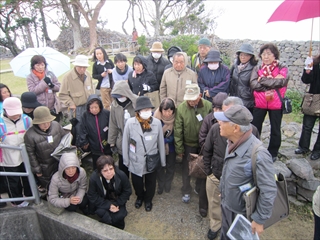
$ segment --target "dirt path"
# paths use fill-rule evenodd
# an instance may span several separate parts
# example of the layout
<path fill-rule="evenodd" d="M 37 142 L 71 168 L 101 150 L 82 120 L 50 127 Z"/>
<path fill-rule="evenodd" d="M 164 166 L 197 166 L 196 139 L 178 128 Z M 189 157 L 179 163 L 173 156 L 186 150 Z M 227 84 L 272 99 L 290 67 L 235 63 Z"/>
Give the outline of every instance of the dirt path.
<path fill-rule="evenodd" d="M 181 199 L 180 188 L 182 186 L 180 166 L 176 164 L 176 172 L 171 192 L 160 195 L 156 194 L 153 200 L 153 208 L 151 212 L 146 212 L 143 205 L 140 209 L 135 209 L 134 204 L 136 197 L 133 192 L 127 205 L 129 214 L 126 218 L 126 224 L 125 231 L 149 239 L 207 239 L 206 235 L 208 231 L 209 221 L 208 217 L 202 218 L 198 211 L 198 196 L 193 192 L 191 196 L 191 202 L 188 204 L 183 203 Z M 313 239 L 313 217 L 311 219 L 310 204 L 307 205 L 299 208 L 292 205 L 291 212 L 289 218 L 269 228 L 261 235 L 260 239 L 264 240 L 269 239 L 286 239 L 290 240 Z M 195 186 L 193 179 L 192 186 Z M 82 164 L 87 165 L 86 161 Z"/>

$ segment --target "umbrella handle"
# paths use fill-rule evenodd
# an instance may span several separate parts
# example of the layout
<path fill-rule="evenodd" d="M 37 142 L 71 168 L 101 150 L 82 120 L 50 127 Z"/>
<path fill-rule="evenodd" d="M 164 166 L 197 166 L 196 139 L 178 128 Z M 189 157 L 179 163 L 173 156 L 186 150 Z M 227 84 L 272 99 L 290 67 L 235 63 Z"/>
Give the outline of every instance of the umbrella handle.
<path fill-rule="evenodd" d="M 311 37 L 309 51 L 309 57 L 312 57 L 312 43 L 313 29 L 313 20 L 315 19 L 312 18 L 311 33 Z"/>

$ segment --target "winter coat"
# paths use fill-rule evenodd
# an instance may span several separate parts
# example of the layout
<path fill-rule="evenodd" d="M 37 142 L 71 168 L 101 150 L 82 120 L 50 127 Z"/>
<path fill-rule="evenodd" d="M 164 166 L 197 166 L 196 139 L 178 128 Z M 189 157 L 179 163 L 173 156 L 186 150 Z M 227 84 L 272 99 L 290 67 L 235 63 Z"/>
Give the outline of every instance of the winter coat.
<path fill-rule="evenodd" d="M 149 173 L 146 168 L 146 163 L 144 145 L 147 151 L 147 155 L 153 155 L 159 152 L 161 161 L 161 165 L 162 167 L 166 166 L 166 160 L 163 134 L 161 122 L 157 118 L 152 117 L 152 122 L 150 123 L 151 131 L 143 133 L 142 128 L 136 117 L 131 117 L 127 122 L 125 126 L 122 145 L 123 161 L 124 165 L 128 167 L 128 170 L 132 173 L 141 177 L 146 174 Z M 132 142 L 135 142 L 135 149 L 130 148 L 130 143 L 132 146 Z M 142 139 L 144 142 L 143 146 Z"/>
<path fill-rule="evenodd" d="M 319 185 L 313 196 L 312 207 L 313 210 L 315 214 L 319 217 L 320 217 L 320 185 Z"/>
<path fill-rule="evenodd" d="M 89 188 L 87 193 L 89 200 L 95 207 L 104 209 L 109 210 L 111 204 L 118 206 L 124 206 L 129 199 L 129 198 L 132 193 L 131 185 L 128 178 L 124 172 L 117 167 L 114 168 L 115 172 L 114 179 L 115 180 L 114 185 L 115 194 L 118 198 L 113 202 L 105 198 L 106 190 L 103 185 L 102 180 L 103 176 L 99 174 L 96 169 L 91 175 L 89 182 Z"/>
<path fill-rule="evenodd" d="M 261 77 L 262 79 L 258 80 L 260 76 L 262 76 L 262 72 L 261 65 L 255 66 L 252 72 L 250 83 L 251 88 L 254 92 L 255 107 L 258 108 L 272 110 L 278 110 L 282 109 L 282 103 L 275 89 L 279 89 L 280 94 L 282 98 L 284 97 L 289 79 L 288 68 L 283 63 L 279 62 L 279 65 L 273 70 L 272 74 L 273 78 Z M 267 90 L 271 90 L 273 93 L 273 98 L 271 101 L 267 101 L 265 95 Z M 283 78 L 275 78 L 279 73 L 283 76 Z"/>
<path fill-rule="evenodd" d="M 186 67 L 188 62 L 186 53 L 185 55 L 184 53 L 185 61 L 185 67 L 181 72 L 177 72 L 173 67 L 166 70 L 165 70 L 161 81 L 160 90 L 160 98 L 161 100 L 167 97 L 168 97 L 172 98 L 175 102 L 178 107 L 184 100 L 182 99 L 184 98 L 185 90 L 186 85 L 191 84 L 198 84 L 197 80 L 197 76 L 195 72 L 190 69 Z"/>
<path fill-rule="evenodd" d="M 109 126 L 108 141 L 110 145 L 114 145 L 118 148 L 118 153 L 122 155 L 122 143 L 124 128 L 124 113 L 127 109 L 131 117 L 135 117 L 135 110 L 137 95 L 133 94 L 128 85 L 125 81 L 122 81 L 116 84 L 115 84 L 111 94 L 118 94 L 122 96 L 126 96 L 130 100 L 124 107 L 120 106 L 115 98 L 111 104 Z"/>
<path fill-rule="evenodd" d="M 169 62 L 163 55 L 159 58 L 157 62 L 155 62 L 153 57 L 152 54 L 150 54 L 147 59 L 147 67 L 148 71 L 154 73 L 154 74 L 156 77 L 157 81 L 160 86 L 162 78 L 166 66 L 167 64 L 168 66 Z"/>
<path fill-rule="evenodd" d="M 313 59 L 313 70 L 311 70 L 309 74 L 307 74 L 305 69 L 303 72 L 303 74 L 301 78 L 302 82 L 306 84 L 310 84 L 309 91 L 309 93 L 316 94 L 320 94 L 320 62 L 319 64 L 320 57 L 316 58 L 318 59 Z"/>
<path fill-rule="evenodd" d="M 54 108 L 55 100 L 55 96 L 57 92 L 59 92 L 61 84 L 60 83 L 55 75 L 51 72 L 47 70 L 45 72 L 45 76 L 49 76 L 51 78 L 51 82 L 55 85 L 54 86 L 53 88 L 48 87 L 47 83 L 42 79 L 40 79 L 32 72 L 28 75 L 26 80 L 27 82 L 28 91 L 33 92 L 36 94 L 37 98 L 38 101 L 41 105 L 46 106 L 51 110 L 55 109 Z"/>
<path fill-rule="evenodd" d="M 119 71 L 117 67 L 113 68 L 112 73 L 112 75 L 114 83 L 118 81 L 124 80 L 128 80 L 129 76 L 129 74 L 133 71 L 132 67 L 131 67 L 127 65 L 126 66 L 126 71 L 122 73 L 122 72 Z"/>
<path fill-rule="evenodd" d="M 230 73 L 230 71 L 228 67 L 220 63 L 219 64 L 219 68 L 216 70 L 210 70 L 207 66 L 207 64 L 201 67 L 201 68 L 198 74 L 198 84 L 202 93 L 207 90 L 209 90 L 209 94 L 210 96 L 209 98 L 204 95 L 205 99 L 210 100 L 208 101 L 212 102 L 212 97 L 213 97 L 220 92 L 222 92 L 229 93 Z"/>
<path fill-rule="evenodd" d="M 64 153 L 61 157 L 58 170 L 52 177 L 49 187 L 48 198 L 49 202 L 56 207 L 65 208 L 70 207 L 70 197 L 75 196 L 79 197 L 82 200 L 86 192 L 87 186 L 87 180 L 86 173 L 84 169 L 80 167 L 79 161 L 74 153 Z M 62 176 L 66 168 L 70 167 L 72 166 L 76 166 L 79 176 L 73 183 L 69 183 L 67 179 Z"/>
<path fill-rule="evenodd" d="M 55 158 L 51 156 L 51 154 L 59 144 L 63 136 L 67 134 L 67 133 L 61 126 L 58 122 L 52 121 L 49 129 L 45 132 L 41 130 L 38 126 L 33 126 L 25 133 L 24 139 L 30 162 L 31 166 L 31 169 L 34 174 L 42 174 L 44 178 L 50 179 L 53 174 L 58 170 L 58 162 Z M 49 143 L 47 137 L 51 136 L 53 141 Z"/>
<path fill-rule="evenodd" d="M 98 80 L 98 85 L 97 83 L 96 89 L 100 89 L 101 84 L 103 80 L 103 77 L 100 75 L 108 69 L 113 69 L 114 67 L 114 65 L 111 59 L 107 59 L 104 65 L 101 64 L 96 61 L 94 63 L 92 69 L 92 78 Z M 112 88 L 114 84 L 113 78 L 111 72 L 108 76 L 110 84 L 110 88 Z"/>
<path fill-rule="evenodd" d="M 155 75 L 147 69 L 147 60 L 142 56 L 138 55 L 137 57 L 141 59 L 144 70 L 141 74 L 136 74 L 136 77 L 133 77 L 134 71 L 129 74 L 128 84 L 133 93 L 139 96 L 143 96 L 146 93 L 155 91 L 159 90 L 159 84 L 156 79 Z M 144 91 L 143 88 L 143 84 L 149 85 L 150 89 L 149 91 Z"/>
<path fill-rule="evenodd" d="M 213 113 L 209 113 L 204 119 L 199 132 L 199 144 L 201 148 L 202 146 L 205 142 L 207 135 L 213 124 L 214 124 L 218 121 L 214 118 L 214 113 L 212 112 Z"/>
<path fill-rule="evenodd" d="M 5 139 L 0 143 L 4 145 L 15 146 L 20 146 L 23 142 L 24 144 L 24 137 L 25 133 L 28 129 L 25 129 L 24 122 L 22 118 L 21 118 L 15 123 L 5 116 L 4 115 L 3 120 L 6 126 L 6 133 L 16 133 L 18 134 L 14 134 L 6 135 Z M 23 161 L 22 157 L 21 152 L 16 150 L 4 148 L 2 148 L 1 151 L 0 162 L 0 166 L 5 167 L 16 167 L 20 165 Z M 32 120 L 30 117 L 26 116 L 29 126 L 29 128 L 32 126 Z"/>
<path fill-rule="evenodd" d="M 261 143 L 257 138 L 252 135 L 248 139 L 239 146 L 231 153 L 226 152 L 224 164 L 220 181 L 221 203 L 226 206 L 231 211 L 235 213 L 245 215 L 246 211 L 245 202 L 243 196 L 244 191 L 241 192 L 239 187 L 249 183 L 254 187 L 254 183 L 252 174 L 251 159 L 253 147 Z M 256 166 L 257 165 L 256 171 L 257 183 L 260 193 L 257 200 L 256 209 L 250 217 L 258 224 L 263 224 L 271 216 L 273 205 L 277 192 L 276 182 L 274 177 L 275 171 L 270 153 L 261 145 L 257 150 Z"/>
<path fill-rule="evenodd" d="M 60 101 L 67 106 L 75 105 L 76 106 L 80 106 L 86 104 L 88 97 L 92 94 L 94 94 L 93 84 L 92 83 L 92 79 L 88 71 L 85 72 L 86 77 L 85 81 L 82 81 L 78 76 L 76 72 L 75 68 L 74 68 L 64 75 L 60 91 L 59 96 Z"/>
<path fill-rule="evenodd" d="M 108 141 L 109 121 L 110 113 L 108 109 L 104 109 L 101 101 L 98 95 L 90 95 L 87 102 L 87 110 L 83 114 L 81 120 L 81 129 L 79 133 L 78 140 L 77 144 L 81 147 L 89 143 L 89 146 L 92 153 L 98 155 L 112 155 L 112 153 Z M 96 99 L 100 108 L 100 112 L 96 115 L 91 114 L 89 110 L 90 107 L 89 102 L 94 99 Z M 97 128 L 96 121 L 97 119 L 99 128 Z M 101 143 L 98 136 L 100 131 L 100 135 Z"/>
<path fill-rule="evenodd" d="M 204 146 L 203 149 L 203 160 L 206 174 L 209 175 L 212 173 L 219 180 L 221 176 L 227 144 L 227 140 L 226 138 L 221 136 L 220 133 L 220 127 L 219 123 L 215 123 L 210 129 L 205 140 Z M 254 125 L 250 125 L 252 126 L 252 134 L 258 138 L 259 138 L 259 133 L 257 129 Z"/>
<path fill-rule="evenodd" d="M 254 68 L 254 66 L 250 64 L 250 61 L 247 66 L 239 73 L 238 65 L 236 63 L 232 66 L 231 70 L 230 85 L 230 96 L 235 96 L 241 98 L 243 102 L 245 107 L 252 109 L 254 106 L 254 101 L 253 92 L 251 89 L 250 84 L 250 80 L 252 72 Z"/>
<path fill-rule="evenodd" d="M 188 146 L 198 148 L 199 146 L 199 133 L 201 125 L 205 116 L 207 116 L 212 110 L 212 104 L 208 101 L 204 99 L 201 99 L 198 104 L 197 108 L 190 107 L 186 100 L 178 106 L 176 113 L 174 127 L 174 137 L 176 152 L 178 154 L 184 154 L 184 144 Z M 197 117 L 195 117 L 199 115 L 202 119 L 199 121 Z"/>

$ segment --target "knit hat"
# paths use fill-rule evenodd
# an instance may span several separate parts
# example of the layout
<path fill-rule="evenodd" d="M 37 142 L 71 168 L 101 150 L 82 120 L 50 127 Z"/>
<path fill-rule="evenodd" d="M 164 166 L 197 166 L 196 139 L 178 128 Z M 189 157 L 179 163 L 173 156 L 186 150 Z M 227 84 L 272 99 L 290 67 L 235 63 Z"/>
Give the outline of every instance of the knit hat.
<path fill-rule="evenodd" d="M 34 113 L 34 118 L 32 122 L 34 124 L 38 124 L 45 123 L 53 121 L 56 117 L 51 115 L 50 112 L 49 108 L 45 106 L 40 106 L 35 109 L 33 113 Z"/>
<path fill-rule="evenodd" d="M 221 62 L 220 53 L 219 51 L 215 50 L 210 50 L 207 55 L 207 56 L 204 61 L 205 62 Z"/>
<path fill-rule="evenodd" d="M 254 55 L 254 50 L 251 44 L 249 44 L 245 43 L 241 45 L 240 48 L 236 53 L 238 56 L 242 51 L 242 53 L 246 53 L 249 54 Z"/>
<path fill-rule="evenodd" d="M 168 58 L 173 57 L 174 54 L 178 52 L 182 52 L 182 49 L 180 47 L 176 46 L 173 46 L 169 48 L 168 51 L 167 56 L 168 54 Z"/>
<path fill-rule="evenodd" d="M 42 105 L 37 101 L 37 97 L 35 93 L 33 92 L 25 92 L 21 95 L 21 99 L 22 107 L 27 108 L 33 108 L 33 109 L 38 107 Z"/>
<path fill-rule="evenodd" d="M 136 102 L 136 106 L 135 110 L 136 112 L 142 110 L 142 109 L 151 108 L 153 109 L 154 107 L 151 102 L 149 98 L 150 97 L 145 96 L 141 96 L 137 98 Z"/>
<path fill-rule="evenodd" d="M 88 57 L 84 55 L 77 55 L 74 62 L 73 63 L 74 66 L 85 67 L 89 67 L 90 65 L 88 63 Z"/>
<path fill-rule="evenodd" d="M 7 97 L 3 102 L 3 110 L 4 108 L 8 116 L 12 116 L 16 115 L 21 114 L 23 113 L 22 109 L 22 105 L 20 99 L 15 97 Z"/>
<path fill-rule="evenodd" d="M 219 92 L 217 95 L 212 98 L 213 99 L 212 102 L 212 107 L 220 108 L 221 110 L 223 102 L 228 96 L 228 94 L 224 92 Z"/>
<path fill-rule="evenodd" d="M 152 52 L 164 52 L 163 46 L 161 42 L 155 42 L 152 44 L 152 48 L 149 50 Z"/>
<path fill-rule="evenodd" d="M 199 84 L 188 84 L 187 86 L 186 84 L 185 91 L 184 100 L 189 100 L 193 101 L 197 99 L 199 97 L 200 93 L 200 89 L 198 85 Z"/>
<path fill-rule="evenodd" d="M 209 39 L 205 38 L 203 38 L 199 40 L 198 45 L 198 46 L 201 45 L 205 45 L 211 47 L 211 43 Z"/>
<path fill-rule="evenodd" d="M 214 112 L 214 116 L 218 121 L 231 122 L 232 122 L 239 125 L 248 126 L 251 122 L 253 119 L 253 117 L 251 113 L 246 107 L 238 105 L 233 105 L 225 111 L 223 112 Z"/>

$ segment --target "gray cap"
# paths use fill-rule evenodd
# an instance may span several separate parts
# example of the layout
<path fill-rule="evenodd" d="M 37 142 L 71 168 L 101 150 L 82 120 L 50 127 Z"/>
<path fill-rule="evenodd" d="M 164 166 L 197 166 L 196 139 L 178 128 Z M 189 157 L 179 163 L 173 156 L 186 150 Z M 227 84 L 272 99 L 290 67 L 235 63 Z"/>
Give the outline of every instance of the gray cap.
<path fill-rule="evenodd" d="M 141 110 L 143 109 L 150 108 L 154 108 L 154 107 L 151 102 L 149 98 L 150 97 L 145 96 L 141 96 L 137 98 L 136 102 L 136 106 L 135 110 L 136 112 Z"/>
<path fill-rule="evenodd" d="M 207 55 L 206 60 L 205 58 L 204 62 L 221 62 L 220 53 L 219 51 L 215 50 L 210 50 Z"/>
<path fill-rule="evenodd" d="M 251 113 L 246 107 L 238 105 L 233 105 L 225 111 L 223 112 L 214 112 L 214 116 L 218 121 L 231 122 L 232 122 L 239 125 L 248 126 L 251 122 L 253 119 L 253 117 Z"/>
<path fill-rule="evenodd" d="M 240 48 L 236 53 L 236 54 L 245 53 L 249 54 L 254 55 L 254 50 L 251 44 L 245 43 L 241 45 Z"/>
<path fill-rule="evenodd" d="M 185 100 L 189 101 L 188 100 L 192 101 L 197 100 L 200 94 L 200 89 L 198 85 L 199 84 L 188 84 L 187 86 L 186 84 L 185 91 L 184 100 Z"/>

